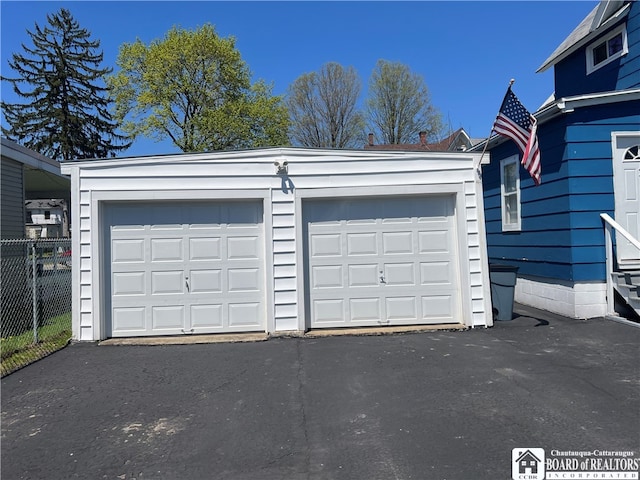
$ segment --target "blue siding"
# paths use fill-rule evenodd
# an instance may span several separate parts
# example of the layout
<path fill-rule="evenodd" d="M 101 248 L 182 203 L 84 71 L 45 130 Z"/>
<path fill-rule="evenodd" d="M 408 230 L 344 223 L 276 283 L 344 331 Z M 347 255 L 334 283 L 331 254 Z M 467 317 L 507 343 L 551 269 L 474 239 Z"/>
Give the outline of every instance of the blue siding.
<path fill-rule="evenodd" d="M 627 37 L 629 50 L 628 54 L 595 71 L 588 75 L 586 73 L 586 46 L 578 50 L 554 67 L 555 87 L 556 98 L 585 94 L 636 88 L 640 87 L 640 2 L 635 1 L 631 4 L 629 13 L 626 19 L 611 26 L 601 35 L 604 35 L 625 21 L 627 25 Z M 594 43 L 599 40 L 594 39 Z"/>
<path fill-rule="evenodd" d="M 536 188 L 526 171 L 520 168 L 521 190 L 521 232 L 502 232 L 500 198 L 500 160 L 519 152 L 512 141 L 508 141 L 491 150 L 492 163 L 484 168 L 483 185 L 485 193 L 485 213 L 488 248 L 490 262 L 511 264 L 520 267 L 520 274 L 572 281 L 605 281 L 605 262 L 604 239 L 600 213 L 613 214 L 614 206 L 611 131 L 637 130 L 640 125 L 640 101 L 578 109 L 541 125 L 538 131 L 542 165 L 542 184 Z"/>
<path fill-rule="evenodd" d="M 629 50 L 624 62 L 621 66 L 618 76 L 619 80 L 617 88 L 620 89 L 640 88 L 640 2 L 634 1 L 632 4 L 627 23 L 627 35 Z"/>

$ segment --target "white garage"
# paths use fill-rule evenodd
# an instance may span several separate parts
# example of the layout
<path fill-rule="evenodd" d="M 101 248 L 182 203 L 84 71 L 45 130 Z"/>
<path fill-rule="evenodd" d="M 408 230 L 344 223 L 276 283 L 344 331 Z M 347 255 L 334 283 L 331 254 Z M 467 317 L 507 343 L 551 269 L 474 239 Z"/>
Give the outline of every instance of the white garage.
<path fill-rule="evenodd" d="M 392 152 L 275 148 L 269 149 L 67 162 L 61 170 L 72 178 L 73 280 L 73 337 L 81 341 L 120 337 L 256 332 L 276 333 L 334 328 L 428 325 L 483 327 L 492 325 L 491 306 L 478 153 Z"/>

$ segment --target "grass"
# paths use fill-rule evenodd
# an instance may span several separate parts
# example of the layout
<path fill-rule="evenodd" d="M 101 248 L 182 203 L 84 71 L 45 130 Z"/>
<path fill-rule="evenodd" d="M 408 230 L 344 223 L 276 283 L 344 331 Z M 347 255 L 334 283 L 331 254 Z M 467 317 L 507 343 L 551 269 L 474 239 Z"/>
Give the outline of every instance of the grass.
<path fill-rule="evenodd" d="M 10 337 L 0 339 L 0 355 L 1 359 L 0 370 L 0 375 L 4 376 L 43 357 L 64 347 L 68 342 L 71 336 L 71 313 L 69 312 L 49 319 L 46 324 L 38 328 L 38 343 L 34 343 L 33 329 L 22 334 Z"/>

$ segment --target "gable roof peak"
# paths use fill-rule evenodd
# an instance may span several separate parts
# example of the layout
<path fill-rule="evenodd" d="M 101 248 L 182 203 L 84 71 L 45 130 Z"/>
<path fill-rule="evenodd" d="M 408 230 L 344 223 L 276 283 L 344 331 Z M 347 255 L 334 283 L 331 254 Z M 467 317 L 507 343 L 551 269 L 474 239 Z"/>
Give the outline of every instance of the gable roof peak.
<path fill-rule="evenodd" d="M 628 11 L 630 0 L 602 0 L 596 6 L 554 51 L 537 70 L 536 73 L 540 73 L 555 65 L 598 35 L 603 28 L 608 28 L 612 21 L 622 18 Z"/>

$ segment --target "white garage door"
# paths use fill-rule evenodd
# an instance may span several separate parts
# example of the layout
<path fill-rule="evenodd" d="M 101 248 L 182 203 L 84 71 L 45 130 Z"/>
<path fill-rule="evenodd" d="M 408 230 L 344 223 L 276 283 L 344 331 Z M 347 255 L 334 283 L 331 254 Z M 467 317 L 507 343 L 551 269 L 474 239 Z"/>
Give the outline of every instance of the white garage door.
<path fill-rule="evenodd" d="M 421 197 L 403 197 L 304 201 L 303 206 L 305 221 L 305 250 L 307 293 L 307 313 L 311 328 L 393 325 L 428 324 L 459 322 L 460 299 L 456 253 L 456 234 L 453 196 L 425 196 Z"/>
<path fill-rule="evenodd" d="M 197 202 L 137 203 L 114 203 L 107 206 L 109 286 L 107 337 L 251 331 L 264 330 L 265 305 L 262 206 L 261 202 Z"/>

